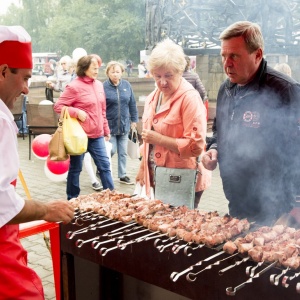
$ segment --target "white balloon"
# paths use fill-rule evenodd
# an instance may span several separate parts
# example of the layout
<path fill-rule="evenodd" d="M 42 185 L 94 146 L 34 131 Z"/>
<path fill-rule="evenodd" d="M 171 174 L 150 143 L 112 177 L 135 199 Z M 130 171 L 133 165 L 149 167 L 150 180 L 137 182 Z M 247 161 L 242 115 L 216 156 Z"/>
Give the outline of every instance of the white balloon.
<path fill-rule="evenodd" d="M 73 51 L 72 56 L 72 57 L 75 63 L 77 63 L 80 58 L 86 55 L 87 55 L 87 53 L 85 49 L 81 48 L 77 48 Z"/>
<path fill-rule="evenodd" d="M 66 173 L 62 174 L 55 174 L 50 171 L 47 165 L 47 161 L 46 163 L 45 161 L 44 170 L 46 177 L 52 181 L 57 182 L 61 182 L 66 180 L 67 179 L 68 171 Z"/>
<path fill-rule="evenodd" d="M 43 100 L 39 102 L 39 105 L 53 105 L 53 102 L 49 100 Z"/>

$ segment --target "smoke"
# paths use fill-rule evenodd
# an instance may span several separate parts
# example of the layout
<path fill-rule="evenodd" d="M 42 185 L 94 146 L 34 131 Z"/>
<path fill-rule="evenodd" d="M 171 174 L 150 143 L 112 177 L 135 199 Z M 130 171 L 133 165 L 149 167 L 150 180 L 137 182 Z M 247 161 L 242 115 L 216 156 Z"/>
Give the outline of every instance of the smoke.
<path fill-rule="evenodd" d="M 300 134 L 297 122 L 300 118 L 299 96 L 290 92 L 289 86 L 293 81 L 283 75 L 284 84 L 280 84 L 278 80 L 273 83 L 278 85 L 272 89 L 267 87 L 255 91 L 247 88 L 236 96 L 236 102 L 234 109 L 229 104 L 234 99 L 227 100 L 228 104 L 222 104 L 218 115 L 222 120 L 217 119 L 218 137 L 218 148 L 220 168 L 225 195 L 230 201 L 230 212 L 233 216 L 244 217 L 250 216 L 254 219 L 266 224 L 273 222 L 283 213 L 291 210 L 295 195 L 299 191 L 300 143 Z M 295 86 L 298 95 L 300 95 L 300 85 Z M 232 121 L 228 116 L 232 115 L 231 109 L 235 110 Z"/>

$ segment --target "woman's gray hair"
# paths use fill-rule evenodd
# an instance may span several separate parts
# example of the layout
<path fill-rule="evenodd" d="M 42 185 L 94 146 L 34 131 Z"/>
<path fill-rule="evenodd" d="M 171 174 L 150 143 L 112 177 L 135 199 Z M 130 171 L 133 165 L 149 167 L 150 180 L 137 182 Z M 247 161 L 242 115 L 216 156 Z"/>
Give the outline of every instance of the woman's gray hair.
<path fill-rule="evenodd" d="M 109 78 L 108 73 L 110 69 L 116 67 L 114 66 L 119 66 L 121 68 L 122 74 L 125 70 L 124 65 L 122 63 L 115 61 L 110 61 L 107 65 L 105 71 L 106 76 L 107 74 L 107 78 L 108 76 Z"/>
<path fill-rule="evenodd" d="M 182 47 L 176 44 L 170 39 L 165 39 L 157 44 L 155 48 L 153 49 L 148 61 L 147 66 L 150 72 L 156 69 L 160 68 L 164 68 L 168 69 L 172 68 L 179 73 L 183 73 L 185 69 L 186 65 L 185 55 Z"/>
<path fill-rule="evenodd" d="M 246 44 L 246 47 L 249 52 L 249 53 L 253 53 L 255 51 L 260 48 L 263 50 L 264 48 L 264 42 L 260 26 L 258 24 L 247 21 L 240 21 L 233 24 L 228 27 L 220 34 L 219 38 L 221 41 L 226 40 L 228 40 L 235 37 L 239 37 L 242 36 Z"/>

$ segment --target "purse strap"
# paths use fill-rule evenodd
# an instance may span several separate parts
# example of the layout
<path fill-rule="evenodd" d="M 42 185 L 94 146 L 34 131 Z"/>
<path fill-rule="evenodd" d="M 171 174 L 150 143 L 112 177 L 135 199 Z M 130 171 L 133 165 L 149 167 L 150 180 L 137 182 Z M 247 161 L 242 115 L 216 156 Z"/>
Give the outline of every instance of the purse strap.
<path fill-rule="evenodd" d="M 156 108 L 156 114 L 159 110 L 161 105 L 162 97 L 162 92 L 161 94 L 160 92 L 159 97 Z M 199 161 L 199 157 L 200 156 L 196 157 L 196 168 L 195 168 L 198 173 L 198 167 L 200 160 Z M 154 130 L 153 126 L 152 129 Z"/>
<path fill-rule="evenodd" d="M 138 138 L 138 136 L 136 128 L 132 128 L 134 129 L 131 129 L 131 138 L 132 142 L 135 134 L 136 138 L 137 140 Z"/>
<path fill-rule="evenodd" d="M 62 110 L 61 111 L 58 123 L 59 128 L 60 127 L 62 127 L 65 113 L 66 110 L 67 112 L 67 106 L 63 106 Z"/>

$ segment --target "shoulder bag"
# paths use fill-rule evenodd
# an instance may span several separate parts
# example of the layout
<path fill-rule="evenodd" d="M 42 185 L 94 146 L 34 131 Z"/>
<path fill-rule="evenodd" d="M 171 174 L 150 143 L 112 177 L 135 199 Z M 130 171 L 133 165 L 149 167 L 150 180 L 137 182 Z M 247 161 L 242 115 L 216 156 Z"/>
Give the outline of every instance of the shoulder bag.
<path fill-rule="evenodd" d="M 198 169 L 186 169 L 170 168 L 155 166 L 155 198 L 161 200 L 174 206 L 180 206 L 184 205 L 191 209 L 195 208 L 194 207 L 195 191 L 195 186 L 197 178 Z"/>
<path fill-rule="evenodd" d="M 63 127 L 62 129 L 64 110 L 65 110 L 63 107 L 58 123 L 58 127 L 52 137 L 49 144 L 49 152 L 50 160 L 55 161 L 64 161 L 68 159 L 69 157 L 67 153 L 64 145 L 63 132 Z"/>

